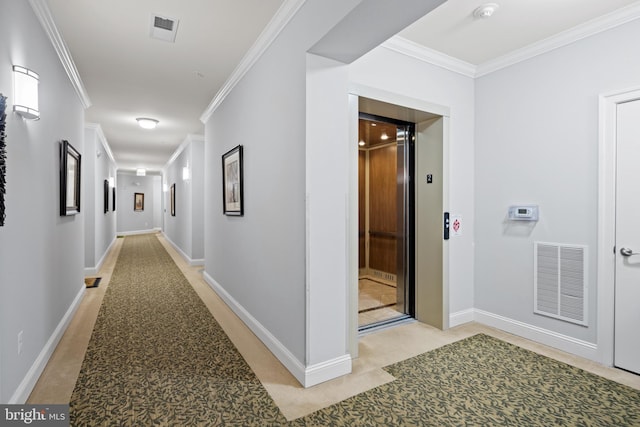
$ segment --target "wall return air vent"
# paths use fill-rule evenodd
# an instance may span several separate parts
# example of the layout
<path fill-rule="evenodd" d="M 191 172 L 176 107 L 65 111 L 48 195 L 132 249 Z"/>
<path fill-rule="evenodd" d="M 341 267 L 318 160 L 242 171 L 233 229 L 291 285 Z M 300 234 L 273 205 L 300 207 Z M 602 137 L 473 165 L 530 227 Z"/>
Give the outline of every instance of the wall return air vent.
<path fill-rule="evenodd" d="M 587 305 L 587 246 L 567 245 L 552 243 L 535 242 L 534 247 L 534 300 L 534 313 L 552 317 L 582 325 L 587 325 L 586 309 Z"/>
<path fill-rule="evenodd" d="M 178 27 L 179 20 L 155 14 L 152 14 L 150 21 L 150 37 L 173 43 L 175 40 Z"/>

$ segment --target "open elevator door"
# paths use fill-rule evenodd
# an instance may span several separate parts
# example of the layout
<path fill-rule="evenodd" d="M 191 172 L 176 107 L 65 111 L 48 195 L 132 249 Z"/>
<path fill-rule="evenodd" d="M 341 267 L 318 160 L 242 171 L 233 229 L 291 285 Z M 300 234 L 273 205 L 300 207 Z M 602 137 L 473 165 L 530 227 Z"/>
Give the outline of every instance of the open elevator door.
<path fill-rule="evenodd" d="M 361 332 L 415 317 L 414 218 L 414 189 L 413 185 L 415 124 L 369 114 L 359 113 L 359 237 L 358 328 Z"/>

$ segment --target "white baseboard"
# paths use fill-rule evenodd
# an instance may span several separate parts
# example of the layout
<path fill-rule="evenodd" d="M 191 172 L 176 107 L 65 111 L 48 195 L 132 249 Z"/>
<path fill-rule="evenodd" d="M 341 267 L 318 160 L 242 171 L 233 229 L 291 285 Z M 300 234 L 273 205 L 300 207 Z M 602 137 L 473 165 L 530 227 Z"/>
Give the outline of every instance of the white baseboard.
<path fill-rule="evenodd" d="M 449 319 L 449 327 L 454 327 L 466 323 L 471 322 L 475 320 L 474 315 L 475 311 L 474 308 L 460 311 L 450 314 Z"/>
<path fill-rule="evenodd" d="M 9 400 L 8 404 L 25 404 L 35 385 L 46 366 L 55 349 L 62 337 L 81 302 L 86 288 L 84 282 L 81 288 L 65 314 L 50 337 L 38 356 L 25 376 Z"/>
<path fill-rule="evenodd" d="M 522 322 L 481 310 L 474 309 L 474 320 L 478 322 L 525 338 L 551 347 L 595 361 L 599 361 L 598 356 L 598 349 L 596 344 L 581 340 Z"/>
<path fill-rule="evenodd" d="M 204 259 L 193 259 L 188 256 L 176 243 L 171 240 L 167 234 L 163 231 L 162 234 L 166 241 L 181 255 L 183 259 L 185 259 L 190 266 L 200 266 L 204 265 Z"/>
<path fill-rule="evenodd" d="M 242 306 L 214 279 L 207 272 L 203 272 L 203 276 L 205 280 L 210 286 L 231 309 L 267 347 L 274 355 L 291 373 L 304 387 L 309 387 L 333 379 L 351 372 L 352 368 L 352 363 L 351 356 L 347 354 L 327 361 L 306 367 L 274 336 L 256 319 Z"/>
<path fill-rule="evenodd" d="M 117 240 L 117 236 L 114 236 L 114 237 L 108 248 L 106 250 L 99 261 L 95 267 L 85 267 L 84 271 L 84 275 L 86 276 L 97 275 L 105 261 L 107 256 L 115 244 Z"/>

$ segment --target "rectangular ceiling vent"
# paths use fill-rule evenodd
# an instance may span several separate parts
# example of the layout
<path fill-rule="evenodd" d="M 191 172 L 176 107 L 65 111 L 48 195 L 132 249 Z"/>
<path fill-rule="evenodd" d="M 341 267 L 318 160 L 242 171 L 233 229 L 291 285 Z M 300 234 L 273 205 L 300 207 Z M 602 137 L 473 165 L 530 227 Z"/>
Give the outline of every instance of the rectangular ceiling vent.
<path fill-rule="evenodd" d="M 582 325 L 587 325 L 586 315 L 587 303 L 587 247 L 578 245 L 564 245 L 552 243 L 534 242 L 534 313 L 552 317 Z"/>
<path fill-rule="evenodd" d="M 158 15 L 152 13 L 151 17 L 150 30 L 150 36 L 154 38 L 169 42 L 175 42 L 176 35 L 178 26 L 179 20 Z"/>

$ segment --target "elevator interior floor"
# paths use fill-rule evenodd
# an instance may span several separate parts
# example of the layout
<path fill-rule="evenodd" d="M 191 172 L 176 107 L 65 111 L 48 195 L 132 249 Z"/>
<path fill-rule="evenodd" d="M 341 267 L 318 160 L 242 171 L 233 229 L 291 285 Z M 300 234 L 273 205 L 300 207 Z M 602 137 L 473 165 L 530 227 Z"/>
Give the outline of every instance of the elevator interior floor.
<path fill-rule="evenodd" d="M 362 326 L 392 319 L 400 316 L 403 314 L 396 309 L 397 295 L 396 297 L 397 289 L 395 286 L 367 278 L 363 278 L 359 280 L 358 325 Z"/>

